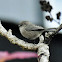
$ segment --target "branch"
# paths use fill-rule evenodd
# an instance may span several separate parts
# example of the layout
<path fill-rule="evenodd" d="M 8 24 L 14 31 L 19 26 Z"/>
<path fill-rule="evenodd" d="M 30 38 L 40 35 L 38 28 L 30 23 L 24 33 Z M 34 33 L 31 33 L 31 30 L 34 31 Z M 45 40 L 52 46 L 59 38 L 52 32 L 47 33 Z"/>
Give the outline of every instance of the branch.
<path fill-rule="evenodd" d="M 22 46 L 22 48 L 24 48 L 32 50 L 36 50 L 37 49 L 37 45 L 36 47 L 37 44 L 34 44 L 26 42 L 18 38 L 14 35 L 12 35 L 12 30 L 10 29 L 7 31 L 2 25 L 0 21 L 0 33 L 1 35 L 6 37 L 12 44 L 16 44 L 20 46 Z"/>
<path fill-rule="evenodd" d="M 62 28 L 62 24 L 55 30 L 57 31 L 53 32 L 52 36 L 53 35 L 56 35 Z"/>
<path fill-rule="evenodd" d="M 49 48 L 48 44 L 46 44 L 41 41 L 43 40 L 41 38 L 40 36 L 40 40 L 38 44 L 39 44 L 38 51 L 38 62 L 49 62 L 49 58 L 50 54 L 49 52 Z M 47 37 L 45 40 L 43 37 L 44 42 L 47 41 L 46 42 L 51 40 L 52 38 L 52 36 L 53 38 L 55 34 L 56 35 L 62 28 L 62 24 L 56 29 L 55 27 L 56 30 L 53 32 L 49 32 L 46 34 L 45 32 L 45 37 Z M 43 45 L 41 44 L 43 43 L 44 44 Z"/>
<path fill-rule="evenodd" d="M 45 41 L 48 42 L 46 41 L 50 42 L 53 36 L 54 37 L 62 28 L 62 24 L 57 28 L 56 28 L 54 32 L 51 32 L 45 33 L 45 40 L 43 41 Z"/>
<path fill-rule="evenodd" d="M 2 25 L 0 21 L 0 33 L 1 35 L 6 37 L 11 43 L 16 44 L 23 47 L 24 48 L 34 50 L 38 49 L 38 53 L 37 51 L 39 57 L 38 60 L 39 61 L 45 62 L 43 61 L 45 60 L 49 60 L 47 59 L 49 56 L 49 46 L 43 43 L 44 41 L 44 37 L 42 36 L 41 35 L 40 40 L 38 44 L 34 44 L 26 42 L 18 38 L 14 35 L 12 35 L 12 30 L 10 29 L 7 31 Z M 43 58 L 40 60 L 39 59 L 39 58 Z M 44 54 L 43 56 L 41 55 Z M 46 55 L 48 56 L 45 56 Z M 41 56 L 42 56 L 43 57 L 41 57 Z M 45 57 L 46 57 L 46 58 L 45 59 Z"/>
<path fill-rule="evenodd" d="M 49 57 L 50 55 L 49 50 L 49 46 L 47 44 L 43 43 L 44 44 L 40 43 L 38 44 L 41 46 L 39 46 L 37 54 L 38 54 L 38 62 L 49 62 Z"/>
<path fill-rule="evenodd" d="M 22 46 L 22 48 L 24 48 L 32 50 L 37 50 L 38 48 L 38 53 L 37 51 L 38 57 L 38 62 L 48 62 L 49 60 L 49 56 L 50 56 L 49 52 L 49 48 L 48 44 L 46 44 L 43 42 L 47 40 L 50 41 L 48 39 L 52 38 L 52 37 L 58 33 L 62 28 L 62 24 L 53 32 L 49 32 L 44 36 L 49 38 L 45 40 L 43 36 L 38 37 L 40 38 L 40 40 L 38 44 L 34 44 L 26 42 L 18 38 L 14 35 L 12 35 L 12 30 L 10 29 L 7 31 L 2 25 L 0 21 L 0 33 L 1 35 L 6 37 L 12 44 L 16 44 L 20 46 Z"/>

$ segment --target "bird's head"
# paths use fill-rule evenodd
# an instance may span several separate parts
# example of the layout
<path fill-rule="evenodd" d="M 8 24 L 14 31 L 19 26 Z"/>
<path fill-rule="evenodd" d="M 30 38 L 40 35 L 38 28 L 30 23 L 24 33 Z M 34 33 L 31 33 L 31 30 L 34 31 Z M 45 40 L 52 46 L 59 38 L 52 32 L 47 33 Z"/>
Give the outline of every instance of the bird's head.
<path fill-rule="evenodd" d="M 31 23 L 28 21 L 23 21 L 18 25 L 19 27 L 26 26 Z"/>

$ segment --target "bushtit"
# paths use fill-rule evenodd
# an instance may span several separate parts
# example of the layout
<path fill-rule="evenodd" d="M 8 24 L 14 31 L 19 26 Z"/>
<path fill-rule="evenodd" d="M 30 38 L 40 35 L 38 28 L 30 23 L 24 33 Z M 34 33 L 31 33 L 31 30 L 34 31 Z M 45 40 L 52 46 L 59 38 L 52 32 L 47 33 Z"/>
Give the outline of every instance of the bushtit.
<path fill-rule="evenodd" d="M 48 31 L 43 28 L 44 27 L 38 26 L 36 25 L 31 23 L 28 21 L 22 21 L 19 26 L 20 33 L 23 34 L 21 35 L 28 39 L 33 40 L 37 38 L 41 35 L 42 35 L 43 32 Z"/>

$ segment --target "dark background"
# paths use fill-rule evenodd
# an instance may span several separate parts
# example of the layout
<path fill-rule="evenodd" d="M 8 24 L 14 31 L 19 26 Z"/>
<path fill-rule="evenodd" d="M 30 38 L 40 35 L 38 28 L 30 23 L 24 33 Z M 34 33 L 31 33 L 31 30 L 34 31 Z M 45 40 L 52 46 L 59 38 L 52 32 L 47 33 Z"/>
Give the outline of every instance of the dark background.
<path fill-rule="evenodd" d="M 51 41 L 50 46 L 49 44 L 50 48 L 50 62 L 62 62 L 62 34 L 59 34 L 55 35 L 55 36 Z M 18 51 L 27 51 L 29 50 L 24 50 L 20 47 L 17 45 L 11 44 L 5 37 L 1 36 L 0 37 L 0 51 L 7 51 L 11 52 Z M 8 31 L 8 29 L 12 29 L 13 35 L 15 35 L 19 38 L 26 40 L 25 38 L 21 36 L 20 31 L 19 33 L 18 25 L 14 24 L 15 23 L 2 22 L 2 24 Z M 36 58 L 32 58 L 30 59 L 23 59 L 25 60 L 16 59 L 8 61 L 6 62 L 37 62 L 37 59 Z M 28 41 L 29 41 L 29 40 L 28 39 Z"/>

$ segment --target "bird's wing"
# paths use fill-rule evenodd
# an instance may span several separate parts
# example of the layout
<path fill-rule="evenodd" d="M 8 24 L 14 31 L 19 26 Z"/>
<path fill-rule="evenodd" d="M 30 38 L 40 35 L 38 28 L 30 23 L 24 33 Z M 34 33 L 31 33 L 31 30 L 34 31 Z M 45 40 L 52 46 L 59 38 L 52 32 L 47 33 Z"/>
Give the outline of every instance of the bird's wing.
<path fill-rule="evenodd" d="M 28 31 L 39 31 L 44 30 L 44 28 L 40 26 L 32 25 L 28 25 L 27 28 L 24 28 Z"/>

